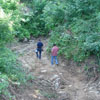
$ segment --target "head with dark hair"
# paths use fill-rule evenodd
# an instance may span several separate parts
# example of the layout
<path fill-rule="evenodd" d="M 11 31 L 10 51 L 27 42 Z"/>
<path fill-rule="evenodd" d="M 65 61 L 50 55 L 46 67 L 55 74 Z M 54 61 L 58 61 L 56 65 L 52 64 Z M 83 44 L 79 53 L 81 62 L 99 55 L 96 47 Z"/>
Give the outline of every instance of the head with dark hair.
<path fill-rule="evenodd" d="M 53 46 L 56 46 L 56 44 L 53 44 Z"/>
<path fill-rule="evenodd" d="M 38 40 L 41 41 L 41 39 Z"/>

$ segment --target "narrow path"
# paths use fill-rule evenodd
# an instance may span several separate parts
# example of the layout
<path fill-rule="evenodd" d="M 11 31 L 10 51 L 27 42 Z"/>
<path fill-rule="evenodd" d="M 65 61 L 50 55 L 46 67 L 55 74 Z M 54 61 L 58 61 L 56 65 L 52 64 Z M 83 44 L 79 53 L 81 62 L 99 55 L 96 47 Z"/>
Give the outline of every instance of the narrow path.
<path fill-rule="evenodd" d="M 13 48 L 12 49 L 16 51 L 16 53 L 20 55 L 19 59 L 22 63 L 23 65 L 28 71 L 30 73 L 34 76 L 36 76 L 39 80 L 44 81 L 42 80 L 47 80 L 48 84 L 50 82 L 51 87 L 53 87 L 57 94 L 58 94 L 56 98 L 52 98 L 55 95 L 49 95 L 49 91 L 46 97 L 40 94 L 38 87 L 37 86 L 35 91 L 34 86 L 30 88 L 25 90 L 20 98 L 20 99 L 18 98 L 17 100 L 100 100 L 100 94 L 97 94 L 93 91 L 91 90 L 90 92 L 86 86 L 88 85 L 82 80 L 84 76 L 83 75 L 79 73 L 80 74 L 75 75 L 68 70 L 66 70 L 63 68 L 66 67 L 66 69 L 69 69 L 71 67 L 66 65 L 64 62 L 60 61 L 60 65 L 59 66 L 53 65 L 55 66 L 51 66 L 50 62 L 50 58 L 47 56 L 46 52 L 46 48 L 48 44 L 48 39 L 44 39 L 43 42 L 45 44 L 44 48 L 44 52 L 42 54 L 42 59 L 40 60 L 37 59 L 35 54 L 34 51 L 36 47 L 36 40 L 31 41 L 30 43 L 24 44 L 25 43 L 20 44 Z M 78 71 L 80 71 L 80 68 L 77 68 Z M 50 96 L 52 97 L 50 98 L 46 98 L 49 97 Z M 72 67 L 74 67 L 73 65 Z M 48 90 L 48 87 L 47 88 Z"/>

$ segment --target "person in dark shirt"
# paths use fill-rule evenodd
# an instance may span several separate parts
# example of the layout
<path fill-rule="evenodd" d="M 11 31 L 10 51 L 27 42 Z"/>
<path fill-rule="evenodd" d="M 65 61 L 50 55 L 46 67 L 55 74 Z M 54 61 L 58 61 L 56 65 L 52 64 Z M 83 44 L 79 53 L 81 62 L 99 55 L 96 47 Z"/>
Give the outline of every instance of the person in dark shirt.
<path fill-rule="evenodd" d="M 43 50 L 43 48 L 42 50 L 43 44 L 39 38 L 39 40 L 37 44 L 37 49 L 38 53 L 37 51 L 37 56 L 40 60 L 41 58 L 41 54 Z"/>

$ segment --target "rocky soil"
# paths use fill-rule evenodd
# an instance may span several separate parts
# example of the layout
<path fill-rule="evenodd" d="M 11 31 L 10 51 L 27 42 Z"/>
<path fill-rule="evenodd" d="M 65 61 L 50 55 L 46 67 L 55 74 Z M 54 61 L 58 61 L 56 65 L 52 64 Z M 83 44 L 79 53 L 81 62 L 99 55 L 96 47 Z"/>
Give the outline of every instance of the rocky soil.
<path fill-rule="evenodd" d="M 40 60 L 36 58 L 36 55 L 34 51 L 36 47 L 37 40 L 33 39 L 35 40 L 32 40 L 27 43 L 19 43 L 15 45 L 17 46 L 12 46 L 12 50 L 18 55 L 19 55 L 19 59 L 21 62 L 24 69 L 27 69 L 27 73 L 33 75 L 34 79 L 34 80 L 30 81 L 28 86 L 22 86 L 19 88 L 15 90 L 16 94 L 16 98 L 13 100 L 100 100 L 100 81 L 93 83 L 90 82 L 92 81 L 87 82 L 86 77 L 83 73 L 85 71 L 82 69 L 83 68 L 76 65 L 73 61 L 69 61 L 59 58 L 59 66 L 54 65 L 52 66 L 50 62 L 50 56 L 46 54 L 46 51 L 48 43 L 48 39 L 44 39 L 42 40 L 44 44 L 44 50 L 42 54 L 42 59 Z"/>

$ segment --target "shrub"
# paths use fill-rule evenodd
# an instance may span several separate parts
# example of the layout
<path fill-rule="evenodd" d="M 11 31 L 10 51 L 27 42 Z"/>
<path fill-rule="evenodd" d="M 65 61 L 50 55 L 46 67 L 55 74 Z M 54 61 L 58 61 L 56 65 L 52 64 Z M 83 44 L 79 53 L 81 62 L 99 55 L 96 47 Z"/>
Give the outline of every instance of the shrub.
<path fill-rule="evenodd" d="M 17 19 L 21 17 L 20 16 L 16 14 L 19 14 L 19 9 L 17 8 L 18 2 L 17 0 L 16 1 L 14 0 L 0 0 L 0 7 L 1 5 L 0 12 L 0 96 L 3 95 L 5 95 L 5 97 L 10 96 L 10 93 L 8 89 L 10 82 L 9 84 L 9 80 L 11 80 L 11 82 L 17 82 L 18 84 L 19 85 L 26 82 L 26 77 L 25 72 L 21 69 L 20 65 L 21 66 L 17 60 L 16 56 L 15 55 L 10 49 L 6 48 L 7 43 L 12 42 L 17 32 L 16 33 L 15 25 L 16 27 L 18 26 L 19 28 L 20 24 L 20 18 L 19 20 Z M 25 36 L 28 37 L 25 31 L 24 32 Z"/>
<path fill-rule="evenodd" d="M 2 94 L 6 96 L 6 97 L 9 96 L 10 93 L 8 89 L 9 85 L 9 82 L 15 82 L 19 85 L 26 82 L 27 79 L 25 79 L 26 77 L 25 73 L 20 66 L 21 66 L 17 60 L 15 55 L 11 52 L 12 51 L 6 48 L 2 47 L 1 49 L 0 47 L 0 94 Z"/>

